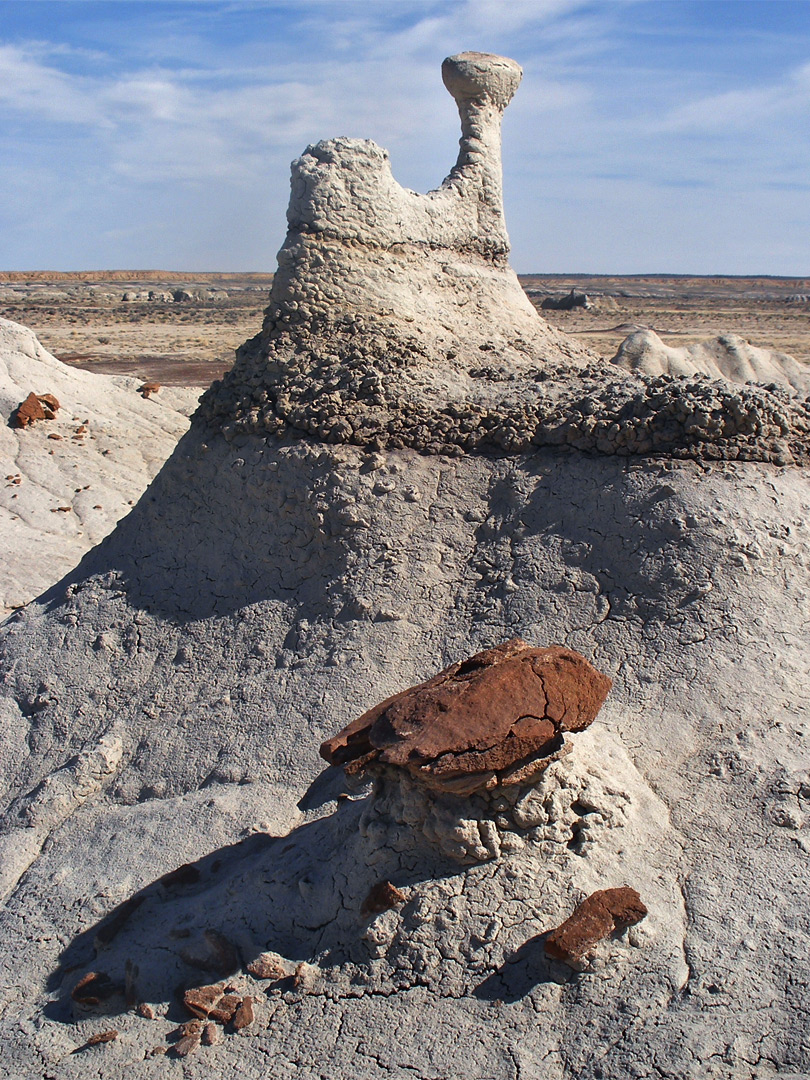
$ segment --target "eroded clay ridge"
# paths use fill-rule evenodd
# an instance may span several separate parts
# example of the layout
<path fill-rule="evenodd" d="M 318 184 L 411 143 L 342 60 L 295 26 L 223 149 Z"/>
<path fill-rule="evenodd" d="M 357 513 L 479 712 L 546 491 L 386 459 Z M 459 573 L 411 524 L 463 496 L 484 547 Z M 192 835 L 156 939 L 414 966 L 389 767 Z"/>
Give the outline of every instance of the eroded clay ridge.
<path fill-rule="evenodd" d="M 674 456 L 765 460 L 784 464 L 807 461 L 810 444 L 810 403 L 787 389 L 625 371 L 550 327 L 530 304 L 508 262 L 509 247 L 502 202 L 501 117 L 523 74 L 516 62 L 489 54 L 465 53 L 445 60 L 441 74 L 458 106 L 462 131 L 457 162 L 439 188 L 423 195 L 402 188 L 393 177 L 387 152 L 371 141 L 339 138 L 312 145 L 293 163 L 287 237 L 281 250 L 262 332 L 239 349 L 233 369 L 204 395 L 199 415 L 230 438 L 239 433 L 285 435 L 383 450 L 408 447 L 430 454 L 520 453 L 537 446 L 561 446 L 607 454 L 669 454 Z"/>

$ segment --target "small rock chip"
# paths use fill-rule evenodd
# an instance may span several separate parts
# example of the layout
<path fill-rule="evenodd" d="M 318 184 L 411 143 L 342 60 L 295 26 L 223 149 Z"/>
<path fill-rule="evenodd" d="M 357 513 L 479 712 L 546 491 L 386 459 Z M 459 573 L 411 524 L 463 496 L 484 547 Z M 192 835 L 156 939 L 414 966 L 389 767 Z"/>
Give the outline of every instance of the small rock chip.
<path fill-rule="evenodd" d="M 48 439 L 57 441 L 61 441 L 63 437 L 59 434 L 54 432 L 50 432 L 47 437 Z"/>
<path fill-rule="evenodd" d="M 378 883 L 371 889 L 362 906 L 361 913 L 365 915 L 371 915 L 378 914 L 395 907 L 405 902 L 408 897 L 389 881 L 385 880 Z"/>
<path fill-rule="evenodd" d="M 638 923 L 647 915 L 647 910 L 637 891 L 627 886 L 597 891 L 584 900 L 564 923 L 550 932 L 544 944 L 547 955 L 573 965 L 599 941 L 614 932 Z"/>
<path fill-rule="evenodd" d="M 207 1018 L 211 1011 L 223 997 L 224 990 L 222 984 L 214 984 L 186 990 L 184 994 L 184 1006 L 195 1016 L 202 1019 Z"/>
<path fill-rule="evenodd" d="M 188 1035 L 181 1038 L 172 1048 L 174 1055 L 178 1057 L 183 1057 L 187 1056 L 199 1047 L 201 1040 L 201 1036 L 198 1032 L 197 1034 Z"/>
<path fill-rule="evenodd" d="M 194 1019 L 183 1023 L 176 1031 L 176 1034 L 182 1037 L 201 1034 L 203 1023 L 198 1019 Z"/>
<path fill-rule="evenodd" d="M 152 1048 L 150 1052 L 151 1057 L 152 1056 L 166 1055 L 168 1051 L 168 1048 L 161 1045 L 159 1045 Z"/>
<path fill-rule="evenodd" d="M 261 954 L 247 965 L 247 972 L 258 979 L 279 980 L 286 977 L 289 973 L 285 962 L 279 954 L 271 952 L 266 952 Z"/>
<path fill-rule="evenodd" d="M 254 1019 L 254 1014 L 252 998 L 248 996 L 243 998 L 237 1008 L 233 1018 L 233 1026 L 234 1030 L 239 1031 L 253 1023 Z"/>
<path fill-rule="evenodd" d="M 305 962 L 300 962 L 296 968 L 294 978 L 294 987 L 305 992 L 309 992 L 315 987 L 318 975 L 318 968 Z"/>
<path fill-rule="evenodd" d="M 154 1011 L 148 1003 L 142 1002 L 137 1005 L 135 1012 L 138 1016 L 145 1019 L 154 1019 L 155 1015 Z"/>
<path fill-rule="evenodd" d="M 118 1037 L 118 1031 L 114 1029 L 109 1030 L 98 1033 L 90 1037 L 85 1044 L 85 1046 L 89 1047 L 113 1041 Z"/>
<path fill-rule="evenodd" d="M 225 994 L 219 1001 L 216 1006 L 209 1011 L 209 1018 L 224 1025 L 230 1022 L 233 1018 L 240 1004 L 241 999 L 238 995 L 232 994 Z"/>
<path fill-rule="evenodd" d="M 55 508 L 51 508 L 51 512 L 59 512 L 66 513 L 71 511 L 73 507 L 67 506 L 62 506 Z"/>
<path fill-rule="evenodd" d="M 203 1029 L 201 1039 L 203 1045 L 216 1045 L 220 1040 L 220 1030 L 214 1022 L 208 1022 Z"/>

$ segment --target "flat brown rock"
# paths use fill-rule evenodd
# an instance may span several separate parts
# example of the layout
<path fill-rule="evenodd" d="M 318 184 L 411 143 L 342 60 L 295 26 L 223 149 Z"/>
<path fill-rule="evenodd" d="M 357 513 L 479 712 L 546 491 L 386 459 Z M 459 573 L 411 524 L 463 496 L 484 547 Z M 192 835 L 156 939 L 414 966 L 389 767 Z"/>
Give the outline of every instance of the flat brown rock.
<path fill-rule="evenodd" d="M 545 952 L 550 956 L 568 963 L 575 963 L 598 942 L 612 933 L 641 921 L 648 913 L 637 891 L 627 886 L 618 888 L 597 891 L 584 900 L 567 920 L 548 935 L 545 944 Z"/>
<path fill-rule="evenodd" d="M 388 699 L 369 710 L 321 746 L 320 753 L 329 763 L 343 765 L 347 773 L 357 773 L 374 766 L 403 767 L 428 785 L 465 794 L 475 789 L 522 782 L 538 770 L 520 767 L 555 760 L 563 746 L 563 731 L 580 732 L 594 720 L 613 683 L 579 654 L 565 647 L 534 648 L 517 638 L 447 668 L 433 678 Z"/>
<path fill-rule="evenodd" d="M 206 986 L 191 988 L 184 992 L 184 1006 L 195 1016 L 202 1019 L 207 1017 L 224 995 L 223 985 L 212 984 Z"/>

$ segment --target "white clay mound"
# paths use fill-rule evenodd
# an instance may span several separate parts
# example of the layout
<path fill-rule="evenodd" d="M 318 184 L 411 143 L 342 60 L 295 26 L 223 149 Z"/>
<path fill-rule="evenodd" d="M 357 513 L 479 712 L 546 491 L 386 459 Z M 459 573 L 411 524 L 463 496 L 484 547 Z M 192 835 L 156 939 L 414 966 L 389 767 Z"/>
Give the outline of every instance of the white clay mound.
<path fill-rule="evenodd" d="M 99 542 L 138 499 L 187 426 L 199 392 L 192 389 L 164 388 L 145 401 L 137 391 L 142 382 L 132 378 L 96 374 L 67 367 L 46 351 L 29 329 L 0 318 L 0 520 L 0 547 L 4 551 L 0 591 L 0 613 L 29 601 L 73 568 L 85 552 Z M 8 427 L 11 413 L 31 393 L 55 395 L 61 406 L 54 420 L 40 421 L 25 429 Z"/>
<path fill-rule="evenodd" d="M 627 1080 L 767 1080 L 810 1075 L 810 928 L 810 801 L 807 613 L 810 608 L 810 482 L 806 468 L 755 461 L 673 459 L 551 447 L 482 454 L 451 441 L 452 454 L 318 437 L 254 411 L 251 395 L 304 385 L 314 353 L 324 356 L 324 383 L 282 411 L 316 423 L 320 392 L 356 403 L 357 434 L 378 389 L 339 382 L 388 359 L 382 398 L 397 400 L 400 360 L 410 387 L 436 373 L 393 327 L 394 354 L 364 345 L 363 294 L 352 274 L 357 248 L 307 233 L 303 271 L 284 269 L 290 334 L 270 314 L 265 339 L 246 348 L 217 410 L 200 412 L 136 507 L 75 571 L 0 627 L 0 978 L 0 1054 L 8 1076 L 150 1080 L 177 1071 L 190 1078 L 385 1080 Z M 458 822 L 407 801 L 345 790 L 343 771 L 320 760 L 318 745 L 368 708 L 467 656 L 515 637 L 577 649 L 615 681 L 599 717 L 542 777 L 515 830 L 458 813 Z M 601 942 L 581 973 L 546 958 L 542 940 L 592 890 L 622 886 L 637 889 L 650 915 L 624 935 Z M 648 396 L 681 449 L 692 396 L 712 398 L 718 424 L 755 400 L 778 414 L 800 457 L 805 413 L 786 413 L 788 397 L 697 380 L 685 397 L 678 381 L 635 379 L 604 362 L 616 394 Z M 531 343 L 502 369 L 494 356 L 477 375 L 495 411 L 471 419 L 450 411 L 435 382 L 435 410 L 452 434 L 495 416 L 519 367 L 567 380 L 565 402 L 578 402 L 577 432 L 594 416 L 582 387 L 600 375 L 554 353 L 546 366 Z M 183 990 L 219 980 L 254 1000 L 254 1022 L 175 1063 Z M 334 298 L 340 354 L 327 364 L 330 326 L 293 319 L 294 289 L 318 288 L 310 274 L 320 256 L 344 262 L 351 288 Z M 495 858 L 466 865 L 447 855 L 457 826 L 459 845 L 491 825 Z M 360 911 L 371 886 L 385 879 L 402 891 L 402 903 L 372 918 Z M 93 971 L 121 989 L 95 1006 L 72 1000 L 72 990 Z M 403 393 L 390 422 L 429 448 Z M 290 975 L 274 984 L 248 970 L 265 951 Z M 761 447 L 754 422 L 738 427 L 723 453 Z M 473 54 L 472 69 L 501 71 L 502 61 Z M 105 1030 L 116 1038 L 73 1053 Z M 490 255 L 469 250 L 470 266 Z"/>
<path fill-rule="evenodd" d="M 653 330 L 639 330 L 623 340 L 612 362 L 629 371 L 653 376 L 664 375 L 685 376 L 706 375 L 713 379 L 724 379 L 734 383 L 776 384 L 806 394 L 810 391 L 810 370 L 788 355 L 777 351 L 754 346 L 739 336 L 729 334 L 687 346 L 678 347 L 666 346 Z"/>

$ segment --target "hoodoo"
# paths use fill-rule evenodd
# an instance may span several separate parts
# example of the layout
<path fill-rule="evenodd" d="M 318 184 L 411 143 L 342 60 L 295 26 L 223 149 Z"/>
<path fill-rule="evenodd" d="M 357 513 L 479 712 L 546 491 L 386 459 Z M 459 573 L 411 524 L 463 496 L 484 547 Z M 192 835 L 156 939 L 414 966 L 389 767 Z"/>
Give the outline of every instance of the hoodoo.
<path fill-rule="evenodd" d="M 805 468 L 810 408 L 800 389 L 618 367 L 549 328 L 522 293 L 509 264 L 500 188 L 500 117 L 519 81 L 519 66 L 503 58 L 467 52 L 444 62 L 443 77 L 462 114 L 460 158 L 440 188 L 420 196 L 396 184 L 385 152 L 372 143 L 338 138 L 309 147 L 294 164 L 288 230 L 262 331 L 240 349 L 233 371 L 207 392 L 188 432 L 132 512 L 66 579 L 5 622 L 0 632 L 0 838 L 3 1064 L 10 1077 L 81 1076 L 91 1067 L 111 1080 L 165 1076 L 167 1053 L 191 1076 L 282 1078 L 475 1078 L 769 1077 L 810 1072 L 807 898 L 810 882 L 806 688 L 810 679 L 810 486 Z M 494 705 L 478 735 L 465 722 L 454 688 L 430 697 L 431 717 L 406 692 L 451 665 L 459 676 L 501 648 L 576 666 L 564 696 L 591 721 L 566 757 L 556 754 L 568 711 L 522 695 L 528 668 L 474 698 Z M 370 709 L 369 752 L 388 749 L 405 781 L 381 791 L 346 790 L 343 768 L 325 767 L 317 748 Z M 463 796 L 422 779 L 465 772 L 487 778 Z M 521 761 L 533 767 L 530 789 L 503 782 Z M 467 769 L 480 752 L 488 768 Z"/>

